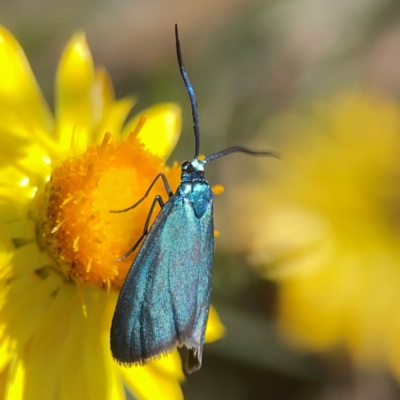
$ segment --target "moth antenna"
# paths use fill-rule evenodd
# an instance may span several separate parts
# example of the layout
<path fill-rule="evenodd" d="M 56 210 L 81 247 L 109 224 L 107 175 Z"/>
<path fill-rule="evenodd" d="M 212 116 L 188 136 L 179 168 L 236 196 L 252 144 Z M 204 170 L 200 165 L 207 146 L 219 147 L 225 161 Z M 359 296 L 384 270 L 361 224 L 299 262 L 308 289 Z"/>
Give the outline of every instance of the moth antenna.
<path fill-rule="evenodd" d="M 192 111 L 193 125 L 194 132 L 195 138 L 195 154 L 194 158 L 197 159 L 199 154 L 200 148 L 200 143 L 199 122 L 197 101 L 195 95 L 194 90 L 190 82 L 184 67 L 182 56 L 180 43 L 178 30 L 178 26 L 179 25 L 175 24 L 175 31 L 176 45 L 177 55 L 180 71 L 183 79 L 190 99 Z"/>
<path fill-rule="evenodd" d="M 280 159 L 280 154 L 276 152 L 272 151 L 260 151 L 251 149 L 246 147 L 238 146 L 234 146 L 213 154 L 209 156 L 202 161 L 206 163 L 218 158 L 228 155 L 232 153 L 239 152 L 248 154 L 256 156 L 267 156 L 276 158 Z"/>

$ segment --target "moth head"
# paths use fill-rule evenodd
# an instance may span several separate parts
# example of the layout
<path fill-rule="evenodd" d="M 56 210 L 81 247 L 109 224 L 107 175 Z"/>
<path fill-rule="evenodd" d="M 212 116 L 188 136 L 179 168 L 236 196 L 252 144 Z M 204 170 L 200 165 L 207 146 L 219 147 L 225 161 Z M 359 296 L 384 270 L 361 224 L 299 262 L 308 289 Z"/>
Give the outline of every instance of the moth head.
<path fill-rule="evenodd" d="M 183 163 L 181 168 L 182 170 L 182 175 L 195 174 L 202 177 L 204 176 L 204 168 L 205 162 L 196 158 L 191 161 L 187 161 Z"/>

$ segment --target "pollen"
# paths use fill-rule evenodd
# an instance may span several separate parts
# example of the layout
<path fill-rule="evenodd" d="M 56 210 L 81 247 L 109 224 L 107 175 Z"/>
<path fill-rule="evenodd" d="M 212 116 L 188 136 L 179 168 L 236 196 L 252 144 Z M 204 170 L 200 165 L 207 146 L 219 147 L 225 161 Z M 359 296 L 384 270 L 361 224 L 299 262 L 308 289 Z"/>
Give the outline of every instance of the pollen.
<path fill-rule="evenodd" d="M 212 191 L 214 195 L 219 195 L 223 193 L 224 191 L 224 187 L 221 185 L 215 185 L 212 187 Z"/>
<path fill-rule="evenodd" d="M 126 253 L 137 241 L 142 234 L 144 225 L 154 196 L 160 194 L 166 202 L 167 195 L 161 181 L 157 183 L 147 197 L 138 207 L 123 213 L 110 213 L 110 210 L 120 210 L 128 208 L 142 198 L 155 177 L 161 172 L 165 174 L 173 190 L 179 185 L 180 170 L 177 164 L 170 168 L 166 167 L 163 160 L 150 152 L 137 140 L 131 136 L 122 141 L 113 141 L 111 134 L 106 134 L 101 144 L 97 146 L 89 146 L 85 154 L 81 156 L 67 159 L 54 169 L 41 199 L 41 211 L 39 227 L 42 243 L 56 262 L 60 271 L 69 279 L 107 289 L 119 290 L 137 252 L 120 262 L 114 262 Z"/>

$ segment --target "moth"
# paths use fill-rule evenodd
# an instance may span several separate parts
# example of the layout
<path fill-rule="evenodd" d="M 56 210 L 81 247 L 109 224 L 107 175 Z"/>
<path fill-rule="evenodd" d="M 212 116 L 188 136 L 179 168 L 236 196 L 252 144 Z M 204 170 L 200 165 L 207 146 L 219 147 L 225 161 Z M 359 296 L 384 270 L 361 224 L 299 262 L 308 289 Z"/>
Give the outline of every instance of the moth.
<path fill-rule="evenodd" d="M 143 242 L 141 247 L 128 273 L 120 292 L 112 322 L 111 333 L 111 349 L 113 357 L 120 363 L 127 365 L 133 364 L 142 365 L 149 360 L 170 352 L 177 347 L 187 347 L 186 372 L 191 373 L 201 368 L 205 332 L 210 306 L 211 284 L 211 274 L 214 250 L 213 195 L 209 184 L 204 175 L 205 165 L 214 159 L 236 152 L 240 152 L 254 155 L 278 157 L 277 153 L 270 151 L 257 151 L 245 147 L 235 146 L 213 154 L 203 159 L 199 159 L 200 143 L 199 120 L 195 94 L 184 67 L 177 25 L 175 25 L 176 48 L 180 72 L 189 96 L 192 110 L 195 141 L 195 154 L 193 160 L 184 162 L 181 167 L 181 182 L 177 190 L 173 193 L 164 174 L 157 175 L 144 196 L 131 207 L 115 212 L 124 212 L 136 207 L 148 196 L 157 180 L 162 178 L 169 200 L 164 203 L 160 195 L 155 196 L 146 221 L 142 235 L 131 249 L 117 261 L 125 259 Z M 157 204 L 162 208 L 150 227 L 150 220 Z"/>

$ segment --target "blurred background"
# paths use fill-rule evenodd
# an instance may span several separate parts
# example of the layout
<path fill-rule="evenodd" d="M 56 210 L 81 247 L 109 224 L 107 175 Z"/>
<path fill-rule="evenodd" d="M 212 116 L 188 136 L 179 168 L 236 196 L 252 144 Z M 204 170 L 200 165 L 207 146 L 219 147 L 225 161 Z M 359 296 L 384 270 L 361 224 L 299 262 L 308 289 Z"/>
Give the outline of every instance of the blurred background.
<path fill-rule="evenodd" d="M 96 66 L 104 65 L 113 79 L 118 98 L 134 93 L 138 100 L 134 114 L 157 102 L 174 101 L 183 107 L 183 134 L 170 162 L 191 159 L 194 150 L 190 104 L 177 67 L 174 38 L 174 22 L 179 24 L 184 60 L 198 99 L 203 153 L 207 155 L 235 144 L 281 152 L 282 161 L 236 155 L 213 162 L 206 170 L 210 184 L 222 184 L 227 190 L 215 199 L 215 226 L 221 235 L 216 241 L 212 301 L 227 329 L 224 339 L 205 346 L 202 369 L 184 382 L 183 389 L 187 400 L 208 399 L 296 399 L 400 399 L 400 116 L 400 2 L 393 0 L 220 0 L 193 2 L 181 0 L 92 0 L 52 1 L 4 0 L 0 2 L 0 20 L 21 42 L 50 104 L 53 100 L 54 71 L 64 46 L 75 31 L 85 31 Z"/>

